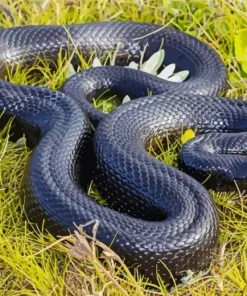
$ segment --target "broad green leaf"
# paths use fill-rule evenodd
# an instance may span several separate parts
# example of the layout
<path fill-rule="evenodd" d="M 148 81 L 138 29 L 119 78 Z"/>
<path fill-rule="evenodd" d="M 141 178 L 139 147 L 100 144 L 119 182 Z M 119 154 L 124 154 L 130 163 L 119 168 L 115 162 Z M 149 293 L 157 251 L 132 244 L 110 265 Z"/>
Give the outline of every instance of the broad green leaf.
<path fill-rule="evenodd" d="M 141 68 L 142 71 L 147 72 L 151 74 L 155 75 L 157 71 L 161 65 L 163 61 L 165 56 L 165 52 L 163 48 L 152 55 L 145 63 Z"/>
<path fill-rule="evenodd" d="M 69 66 L 69 70 L 66 76 L 66 78 L 68 78 L 72 76 L 76 73 L 72 64 L 70 62 Z"/>
<path fill-rule="evenodd" d="M 247 73 L 247 29 L 241 29 L 236 32 L 235 39 L 235 53 L 237 61 L 241 64 L 242 68 L 243 71 Z"/>
<path fill-rule="evenodd" d="M 123 99 L 122 104 L 123 104 L 130 101 L 130 98 L 127 94 Z"/>
<path fill-rule="evenodd" d="M 198 21 L 200 21 L 203 17 L 203 10 L 202 9 L 198 9 L 198 11 L 197 9 L 193 15 L 197 20 Z"/>
<path fill-rule="evenodd" d="M 95 57 L 92 64 L 92 67 L 97 67 L 102 66 L 101 62 L 100 61 L 97 57 Z"/>
<path fill-rule="evenodd" d="M 167 79 L 168 78 L 173 74 L 176 67 L 177 66 L 173 63 L 171 64 L 170 64 L 163 69 L 157 76 L 163 79 Z"/>
<path fill-rule="evenodd" d="M 136 63 L 132 61 L 127 67 L 127 68 L 138 69 L 139 65 Z"/>
<path fill-rule="evenodd" d="M 191 129 L 189 129 L 185 131 L 181 137 L 181 140 L 184 145 L 187 141 L 188 141 L 195 137 L 195 134 L 193 130 Z"/>
<path fill-rule="evenodd" d="M 26 140 L 25 137 L 22 137 L 16 141 L 15 146 L 17 147 L 24 146 L 26 144 Z"/>
<path fill-rule="evenodd" d="M 181 82 L 185 80 L 189 74 L 189 71 L 185 70 L 178 72 L 168 79 L 170 81 L 177 82 Z"/>

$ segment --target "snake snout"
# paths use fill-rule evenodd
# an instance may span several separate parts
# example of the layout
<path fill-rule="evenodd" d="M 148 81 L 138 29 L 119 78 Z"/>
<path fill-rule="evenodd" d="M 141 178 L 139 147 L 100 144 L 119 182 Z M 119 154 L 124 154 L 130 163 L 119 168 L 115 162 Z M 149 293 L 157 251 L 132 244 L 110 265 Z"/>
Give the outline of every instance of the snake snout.
<path fill-rule="evenodd" d="M 185 144 L 182 148 L 181 153 L 181 168 L 200 182 L 203 183 L 206 188 L 225 191 L 226 190 L 234 190 L 236 187 L 235 180 L 238 184 L 239 188 L 243 189 L 247 189 L 247 167 L 246 156 L 247 152 L 246 137 L 244 133 L 228 134 L 222 133 L 212 133 L 198 136 Z"/>

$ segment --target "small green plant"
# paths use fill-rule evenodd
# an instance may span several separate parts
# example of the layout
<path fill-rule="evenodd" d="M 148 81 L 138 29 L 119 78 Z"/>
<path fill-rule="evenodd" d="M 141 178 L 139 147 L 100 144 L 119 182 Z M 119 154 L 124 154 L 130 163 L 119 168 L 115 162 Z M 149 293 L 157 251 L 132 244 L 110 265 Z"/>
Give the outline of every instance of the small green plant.
<path fill-rule="evenodd" d="M 163 64 L 165 56 L 165 50 L 161 49 L 152 55 L 146 62 L 142 62 L 144 56 L 145 50 L 140 54 L 140 63 L 138 64 L 134 62 L 130 62 L 130 64 L 124 67 L 146 72 L 168 81 L 177 82 L 183 82 L 187 78 L 189 74 L 189 70 L 185 70 L 175 73 L 174 73 L 176 66 L 175 64 L 171 64 L 163 67 L 159 74 L 157 71 Z M 105 113 L 108 113 L 114 110 L 119 104 L 119 100 L 116 102 L 116 96 L 113 96 L 106 99 L 101 96 L 93 99 L 93 103 L 94 107 L 100 110 Z M 105 65 L 108 60 L 110 60 L 110 65 L 114 66 L 115 64 L 116 57 L 118 53 L 119 46 L 117 46 L 116 50 L 112 52 L 109 52 L 105 61 L 103 65 L 98 57 L 95 57 L 92 62 L 92 67 L 100 67 Z M 68 78 L 76 73 L 72 65 L 69 65 L 69 71 L 67 74 L 67 78 Z M 129 102 L 131 98 L 127 95 L 122 99 L 122 104 Z"/>
<path fill-rule="evenodd" d="M 189 74 L 189 70 L 185 70 L 175 73 L 174 73 L 176 66 L 175 64 L 166 65 L 158 75 L 157 71 L 162 65 L 164 61 L 165 55 L 165 50 L 161 49 L 152 55 L 146 62 L 142 63 L 143 57 L 146 49 L 141 53 L 140 64 L 133 62 L 126 66 L 125 67 L 149 73 L 165 80 L 176 82 L 182 82 L 186 79 Z M 116 97 L 112 97 L 107 100 L 102 99 L 98 99 L 94 100 L 94 106 L 99 109 L 106 113 L 110 112 L 115 109 L 116 105 L 113 100 Z M 98 67 L 103 66 L 99 58 L 95 57 L 93 61 L 93 67 Z M 117 54 L 118 46 L 117 49 L 113 54 L 110 63 L 113 66 L 115 62 L 115 58 Z M 126 102 L 130 101 L 130 98 L 127 94 L 123 99 L 122 104 L 126 103 Z"/>

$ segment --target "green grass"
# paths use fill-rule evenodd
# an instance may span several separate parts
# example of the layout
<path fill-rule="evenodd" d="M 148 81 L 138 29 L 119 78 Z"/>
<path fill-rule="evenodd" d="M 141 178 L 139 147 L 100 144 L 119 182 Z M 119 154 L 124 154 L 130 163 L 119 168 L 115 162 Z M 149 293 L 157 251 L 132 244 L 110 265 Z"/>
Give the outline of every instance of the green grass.
<path fill-rule="evenodd" d="M 105 251 L 102 255 L 105 259 L 104 264 L 98 260 L 94 244 L 88 245 L 83 235 L 79 233 L 75 236 L 68 236 L 67 239 L 75 242 L 72 248 L 65 244 L 65 238 L 57 240 L 51 236 L 44 235 L 41 231 L 32 231 L 23 218 L 23 210 L 19 198 L 19 186 L 25 164 L 30 152 L 25 146 L 17 146 L 9 141 L 8 135 L 10 123 L 0 133 L 0 295 L 136 295 L 168 295 L 164 285 L 153 287 L 138 275 L 132 276 L 119 257 L 106 247 L 102 246 Z M 183 31 L 196 36 L 216 49 L 227 66 L 228 70 L 230 87 L 226 95 L 233 98 L 240 95 L 245 97 L 246 83 L 246 75 L 242 70 L 235 55 L 235 36 L 238 30 L 246 28 L 246 21 L 247 5 L 236 1 L 221 0 L 217 1 L 186 1 L 152 0 L 148 1 L 118 0 L 92 0 L 49 1 L 39 0 L 28 1 L 14 0 L 7 7 L 12 13 L 14 23 L 4 14 L 0 14 L 0 27 L 10 27 L 15 25 L 42 24 L 72 24 L 102 20 L 129 20 L 151 22 L 162 24 L 169 24 Z M 220 252 L 215 255 L 215 259 L 211 267 L 211 273 L 203 278 L 195 277 L 193 283 L 180 287 L 176 287 L 170 295 L 247 295 L 247 206 L 246 197 L 237 191 L 230 194 L 212 192 L 213 196 L 220 215 Z M 42 85 L 56 89 L 62 84 L 69 72 L 69 60 L 60 61 L 57 72 L 51 72 L 46 65 L 35 65 L 43 72 L 43 77 L 38 80 L 31 78 L 30 69 L 9 74 L 10 81 L 17 83 Z M 175 147 L 171 146 L 168 152 L 161 148 L 156 157 L 169 163 L 175 165 L 176 154 Z M 92 61 L 86 62 L 82 60 L 82 69 L 90 67 Z M 90 195 L 97 197 L 97 193 L 93 187 Z M 41 3 L 47 3 L 46 7 L 42 10 Z M 3 0 L 0 4 L 6 5 Z"/>

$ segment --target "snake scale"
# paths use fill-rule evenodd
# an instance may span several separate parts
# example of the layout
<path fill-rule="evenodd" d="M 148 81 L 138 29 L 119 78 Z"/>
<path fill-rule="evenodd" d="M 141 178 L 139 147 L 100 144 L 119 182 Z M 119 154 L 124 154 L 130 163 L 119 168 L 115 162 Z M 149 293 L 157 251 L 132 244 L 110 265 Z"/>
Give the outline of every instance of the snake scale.
<path fill-rule="evenodd" d="M 0 109 L 10 115 L 14 115 L 25 128 L 28 138 L 33 139 L 33 152 L 25 171 L 22 185 L 25 190 L 25 208 L 29 221 L 40 224 L 45 220 L 45 227 L 54 234 L 66 234 L 75 228 L 74 223 L 79 226 L 97 218 L 99 222 L 97 238 L 121 255 L 129 267 L 138 267 L 140 273 L 154 281 L 157 270 L 164 281 L 168 282 L 170 278 L 169 270 L 176 279 L 186 270 L 199 271 L 210 264 L 217 245 L 219 230 L 217 209 L 207 189 L 194 178 L 182 171 L 159 161 L 147 153 L 146 148 L 156 134 L 164 138 L 167 132 L 177 135 L 182 128 L 197 128 L 197 136 L 183 146 L 180 155 L 181 163 L 196 176 L 210 173 L 223 179 L 245 179 L 246 175 L 244 156 L 246 149 L 247 105 L 244 101 L 218 97 L 227 88 L 227 71 L 218 54 L 196 38 L 175 29 L 153 24 L 133 22 L 111 22 L 107 21 L 65 26 L 21 26 L 0 30 L 0 72 L 3 79 L 7 64 L 14 68 L 18 65 L 30 67 L 38 56 L 56 62 L 61 48 L 63 53 L 72 55 L 71 63 L 76 66 L 80 62 L 77 52 L 87 59 L 94 49 L 98 56 L 120 44 L 116 65 L 92 68 L 77 73 L 64 82 L 59 91 L 37 86 L 19 85 L 0 80 Z M 140 59 L 140 52 L 145 49 L 144 61 L 160 48 L 162 41 L 165 52 L 164 64 L 176 63 L 177 70 L 183 69 L 190 70 L 189 78 L 183 83 L 170 82 L 141 71 L 123 67 L 127 62 Z M 92 98 L 108 88 L 121 97 L 127 94 L 134 99 L 106 115 L 92 106 Z M 100 205 L 87 196 L 87 184 L 92 177 L 101 195 L 107 200 L 108 206 Z M 84 230 L 92 236 L 92 226 L 88 225 Z M 152 96 L 147 96 L 147 90 L 152 91 Z"/>

